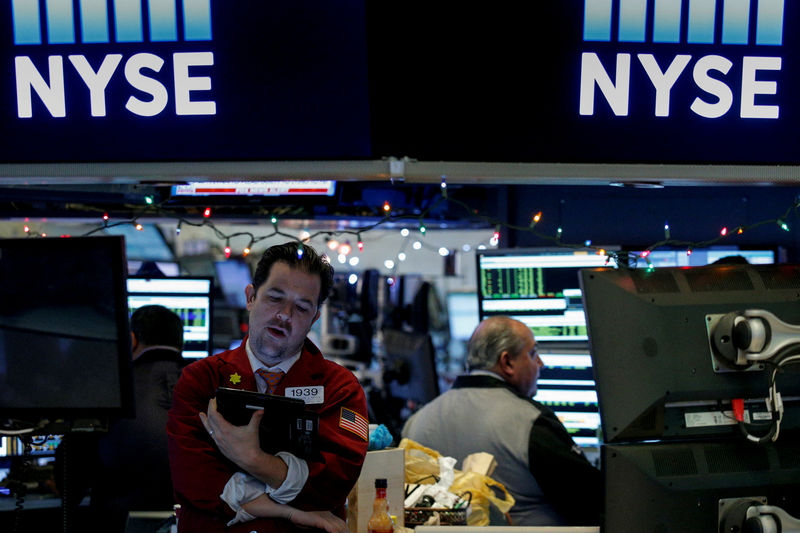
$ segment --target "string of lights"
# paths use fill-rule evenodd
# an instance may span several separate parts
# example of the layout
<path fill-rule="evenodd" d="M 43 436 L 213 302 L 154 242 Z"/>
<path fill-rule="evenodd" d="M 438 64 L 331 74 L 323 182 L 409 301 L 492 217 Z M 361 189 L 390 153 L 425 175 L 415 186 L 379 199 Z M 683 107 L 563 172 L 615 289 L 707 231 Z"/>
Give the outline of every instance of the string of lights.
<path fill-rule="evenodd" d="M 139 230 L 143 229 L 141 218 L 167 218 L 176 222 L 176 234 L 180 234 L 182 226 L 208 228 L 219 240 L 225 243 L 224 253 L 227 258 L 232 254 L 231 241 L 242 239 L 247 243 L 243 248 L 242 256 L 247 256 L 257 243 L 278 237 L 297 241 L 300 246 L 319 237 L 324 238 L 330 250 L 347 256 L 353 251 L 350 241 L 341 239 L 347 236 L 356 241 L 359 252 L 364 250 L 363 234 L 388 225 L 397 225 L 407 221 L 416 223 L 416 230 L 420 238 L 414 240 L 412 246 L 416 249 L 424 248 L 438 251 L 442 255 L 447 255 L 442 248 L 426 243 L 423 238 L 427 231 L 425 220 L 443 201 L 463 209 L 466 217 L 494 230 L 489 244 L 496 247 L 501 239 L 501 231 L 514 231 L 530 234 L 555 247 L 587 251 L 606 256 L 607 262 L 613 260 L 618 264 L 625 265 L 627 257 L 619 257 L 620 253 L 595 246 L 588 240 L 571 243 L 562 240 L 563 230 L 560 223 L 552 235 L 538 230 L 544 217 L 542 210 L 532 213 L 528 225 L 523 226 L 483 214 L 468 204 L 448 194 L 446 181 L 443 177 L 441 185 L 441 195 L 436 198 L 425 208 L 414 214 L 399 214 L 394 212 L 390 203 L 385 201 L 381 209 L 383 215 L 378 220 L 359 227 L 319 230 L 313 233 L 305 231 L 299 236 L 281 229 L 279 216 L 268 215 L 272 230 L 260 235 L 250 231 L 223 232 L 213 221 L 213 212 L 209 206 L 204 209 L 200 220 L 177 215 L 153 202 L 152 197 L 145 197 L 144 204 L 135 214 L 124 220 L 112 221 L 106 211 L 102 215 L 102 224 L 86 232 L 82 236 L 89 236 L 113 227 L 128 224 Z M 696 249 L 704 248 L 722 243 L 744 233 L 766 225 L 775 224 L 784 231 L 792 231 L 787 220 L 800 209 L 800 200 L 796 200 L 777 217 L 745 225 L 725 226 L 714 237 L 701 241 L 691 241 L 673 238 L 668 221 L 664 223 L 664 238 L 652 244 L 639 253 L 648 262 L 648 268 L 653 268 L 647 256 L 654 250 L 665 247 L 685 249 L 689 255 Z M 35 232 L 27 222 L 22 230 L 30 237 L 47 237 L 46 233 Z M 412 230 L 405 226 L 400 232 L 406 237 L 411 236 Z M 405 244 L 398 254 L 404 254 Z"/>

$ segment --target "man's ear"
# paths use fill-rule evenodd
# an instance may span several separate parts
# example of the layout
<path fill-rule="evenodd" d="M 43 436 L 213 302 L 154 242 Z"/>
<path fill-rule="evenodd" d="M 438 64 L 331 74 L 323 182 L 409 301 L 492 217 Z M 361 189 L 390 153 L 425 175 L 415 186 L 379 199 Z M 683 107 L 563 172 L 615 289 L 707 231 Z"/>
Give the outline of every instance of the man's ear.
<path fill-rule="evenodd" d="M 246 301 L 246 308 L 250 311 L 252 305 L 255 301 L 256 293 L 253 284 L 249 284 L 245 287 Z"/>
<path fill-rule="evenodd" d="M 507 377 L 513 374 L 514 370 L 514 364 L 513 359 L 509 351 L 503 351 L 500 355 L 497 360 L 497 368 L 499 372 L 502 376 Z"/>

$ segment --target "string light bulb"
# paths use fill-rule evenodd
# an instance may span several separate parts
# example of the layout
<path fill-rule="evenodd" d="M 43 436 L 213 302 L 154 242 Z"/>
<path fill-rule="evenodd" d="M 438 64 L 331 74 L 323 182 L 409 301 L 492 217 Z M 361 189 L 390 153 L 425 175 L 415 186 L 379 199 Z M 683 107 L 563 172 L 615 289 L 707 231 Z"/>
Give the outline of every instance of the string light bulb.
<path fill-rule="evenodd" d="M 789 227 L 787 223 L 781 219 L 778 219 L 777 221 L 777 225 L 783 230 L 788 232 L 790 228 Z"/>
<path fill-rule="evenodd" d="M 298 259 L 302 259 L 302 258 L 304 254 L 304 247 L 302 243 L 298 243 L 297 250 L 297 255 Z"/>
<path fill-rule="evenodd" d="M 231 248 L 228 242 L 225 246 L 224 249 L 224 254 L 226 258 L 230 258 L 231 254 Z"/>
<path fill-rule="evenodd" d="M 442 174 L 441 181 L 441 188 L 442 196 L 447 199 L 447 190 L 446 177 Z"/>
<path fill-rule="evenodd" d="M 542 217 L 542 212 L 540 211 L 533 215 L 531 220 L 530 227 L 534 227 L 535 225 L 539 223 Z"/>
<path fill-rule="evenodd" d="M 206 207 L 204 210 L 203 215 L 204 218 L 210 218 L 211 214 L 211 209 L 210 207 Z"/>
<path fill-rule="evenodd" d="M 136 223 L 135 225 L 135 229 L 139 231 L 143 231 L 143 225 L 140 223 Z"/>
<path fill-rule="evenodd" d="M 670 231 L 670 227 L 668 222 L 665 222 L 664 227 L 664 229 L 665 239 L 669 240 L 671 238 Z"/>
<path fill-rule="evenodd" d="M 728 232 L 728 228 L 727 227 L 723 227 L 720 231 L 720 233 L 722 236 L 726 236 Z"/>
<path fill-rule="evenodd" d="M 384 213 L 389 214 L 391 211 L 391 206 L 388 200 L 386 201 L 385 201 L 383 205 L 383 209 Z"/>
<path fill-rule="evenodd" d="M 361 237 L 360 232 L 358 235 L 357 247 L 358 245 L 359 252 L 363 252 L 364 248 L 364 243 Z"/>

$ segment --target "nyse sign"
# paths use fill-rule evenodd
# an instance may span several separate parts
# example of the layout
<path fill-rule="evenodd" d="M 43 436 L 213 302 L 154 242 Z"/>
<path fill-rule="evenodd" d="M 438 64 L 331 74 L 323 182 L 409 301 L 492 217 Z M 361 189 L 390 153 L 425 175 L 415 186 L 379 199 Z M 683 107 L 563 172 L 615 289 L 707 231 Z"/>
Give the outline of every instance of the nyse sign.
<path fill-rule="evenodd" d="M 70 0 L 47 0 L 42 4 L 37 0 L 10 0 L 15 49 L 22 52 L 14 57 L 17 116 L 21 118 L 33 118 L 36 99 L 44 105 L 44 111 L 52 117 L 68 117 L 72 103 L 82 101 L 89 97 L 89 112 L 92 117 L 107 117 L 107 94 L 112 86 L 118 92 L 127 86 L 129 94 L 123 108 L 134 115 L 148 117 L 159 115 L 167 109 L 171 94 L 175 115 L 216 115 L 216 103 L 213 99 L 210 69 L 214 64 L 213 51 L 203 51 L 162 53 L 163 47 L 179 41 L 178 27 L 183 29 L 182 42 L 206 42 L 211 40 L 211 0 L 182 0 L 180 14 L 174 2 L 147 0 L 144 12 L 141 0 L 115 0 L 111 14 L 106 2 L 84 0 L 74 3 Z M 129 54 L 108 53 L 97 60 L 96 48 L 107 50 L 111 46 L 123 49 Z M 51 52 L 66 47 L 92 54 L 92 59 L 81 53 L 64 55 Z M 145 44 L 145 27 L 150 47 L 158 46 L 158 54 L 141 49 Z M 66 83 L 75 75 L 81 81 L 76 84 Z M 76 92 L 84 87 L 83 95 L 69 93 L 70 86 Z M 168 60 L 171 68 L 163 69 Z M 109 25 L 109 14 L 115 23 Z"/>
<path fill-rule="evenodd" d="M 91 117 L 103 117 L 107 116 L 106 101 L 106 90 L 111 80 L 119 70 L 130 87 L 148 95 L 146 100 L 131 94 L 124 106 L 126 110 L 141 117 L 151 117 L 160 114 L 167 108 L 171 88 L 176 115 L 216 115 L 216 103 L 212 100 L 192 100 L 192 93 L 196 91 L 209 91 L 211 87 L 211 77 L 190 75 L 190 67 L 213 66 L 213 52 L 193 52 L 172 54 L 172 83 L 166 84 L 148 73 L 158 74 L 166 61 L 157 55 L 149 53 L 136 53 L 127 58 L 122 69 L 118 68 L 123 59 L 123 54 L 107 54 L 100 65 L 93 67 L 84 55 L 69 55 L 68 60 L 85 85 L 90 99 Z M 40 99 L 52 117 L 67 117 L 67 97 L 65 89 L 64 57 L 56 55 L 47 57 L 47 80 L 29 56 L 15 56 L 15 72 L 17 96 L 17 113 L 20 118 L 31 118 L 33 114 L 33 93 Z"/>
<path fill-rule="evenodd" d="M 648 11 L 648 0 L 584 0 L 583 46 L 603 47 L 611 42 L 618 52 L 612 55 L 584 49 L 581 55 L 579 115 L 586 116 L 598 114 L 597 101 L 604 100 L 615 116 L 629 116 L 631 94 L 653 94 L 652 115 L 656 117 L 670 117 L 673 89 L 695 95 L 688 105 L 691 112 L 701 117 L 715 119 L 730 115 L 734 107 L 740 119 L 776 119 L 780 118 L 779 87 L 783 58 L 775 53 L 783 44 L 785 0 L 727 0 L 723 3 L 710 0 L 667 0 L 654 0 Z M 668 53 L 676 49 L 707 51 L 712 46 L 717 53 Z M 634 86 L 633 80 L 641 81 L 646 80 L 645 86 Z"/>
<path fill-rule="evenodd" d="M 737 79 L 726 78 L 734 64 L 731 60 L 719 55 L 708 55 L 695 59 L 690 55 L 676 55 L 667 68 L 662 68 L 652 54 L 637 54 L 639 66 L 644 70 L 654 90 L 653 114 L 657 117 L 670 117 L 671 90 L 684 79 L 690 77 L 699 94 L 689 106 L 692 112 L 702 117 L 713 119 L 726 115 L 734 105 L 734 85 L 740 97 L 739 117 L 745 119 L 778 119 L 780 114 L 779 105 L 760 102 L 778 94 L 778 83 L 766 77 L 768 73 L 781 70 L 782 58 L 746 56 L 741 61 L 741 77 Z M 629 112 L 632 60 L 631 54 L 617 53 L 613 79 L 596 53 L 586 52 L 582 54 L 579 115 L 595 115 L 595 87 L 599 88 L 600 92 L 616 116 L 627 116 Z M 691 74 L 683 75 L 690 68 Z"/>

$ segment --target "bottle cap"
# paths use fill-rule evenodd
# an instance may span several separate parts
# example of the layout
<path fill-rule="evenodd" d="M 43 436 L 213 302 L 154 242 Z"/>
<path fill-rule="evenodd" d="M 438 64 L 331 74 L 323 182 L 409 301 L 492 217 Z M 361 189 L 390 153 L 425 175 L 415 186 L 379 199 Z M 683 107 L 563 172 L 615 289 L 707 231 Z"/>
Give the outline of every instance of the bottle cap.
<path fill-rule="evenodd" d="M 387 479 L 383 478 L 379 478 L 375 479 L 375 488 L 387 488 Z"/>

